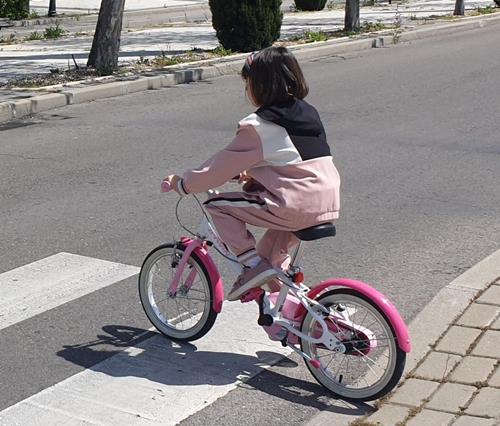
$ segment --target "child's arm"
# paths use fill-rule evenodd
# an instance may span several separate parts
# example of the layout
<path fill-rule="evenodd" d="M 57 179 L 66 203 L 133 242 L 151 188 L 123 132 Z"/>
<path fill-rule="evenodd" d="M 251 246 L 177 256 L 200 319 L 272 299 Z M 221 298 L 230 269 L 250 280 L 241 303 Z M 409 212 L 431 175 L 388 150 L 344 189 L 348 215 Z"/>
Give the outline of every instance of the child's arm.
<path fill-rule="evenodd" d="M 200 166 L 200 167 L 186 171 L 177 185 L 181 193 L 200 193 L 219 186 L 227 182 L 244 171 L 250 168 L 263 160 L 263 153 L 260 138 L 252 125 L 240 126 L 232 143 L 222 150 L 217 153 Z"/>

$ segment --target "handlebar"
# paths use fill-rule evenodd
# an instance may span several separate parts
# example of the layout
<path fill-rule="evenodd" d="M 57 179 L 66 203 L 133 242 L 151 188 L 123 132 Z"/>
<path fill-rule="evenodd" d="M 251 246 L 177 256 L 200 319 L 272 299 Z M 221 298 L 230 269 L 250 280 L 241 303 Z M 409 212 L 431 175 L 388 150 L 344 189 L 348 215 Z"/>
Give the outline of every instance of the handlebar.
<path fill-rule="evenodd" d="M 172 186 L 170 182 L 166 180 L 163 180 L 161 183 L 161 192 L 163 193 L 167 193 L 173 190 Z M 219 194 L 219 191 L 218 191 L 214 189 L 208 189 L 210 190 L 206 191 L 206 194 L 210 196 Z"/>
<path fill-rule="evenodd" d="M 170 192 L 172 190 L 172 186 L 170 182 L 166 180 L 163 180 L 161 184 L 161 192 L 165 192 L 163 193 Z"/>

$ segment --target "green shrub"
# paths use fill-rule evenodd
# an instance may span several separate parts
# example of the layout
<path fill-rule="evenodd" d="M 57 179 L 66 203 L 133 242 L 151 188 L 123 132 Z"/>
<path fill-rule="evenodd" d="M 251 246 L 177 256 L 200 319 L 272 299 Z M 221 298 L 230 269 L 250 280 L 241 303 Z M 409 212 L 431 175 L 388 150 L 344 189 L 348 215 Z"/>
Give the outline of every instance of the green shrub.
<path fill-rule="evenodd" d="M 41 40 L 42 40 L 45 38 L 43 34 L 36 31 L 35 31 L 33 32 L 32 32 L 27 36 L 23 39 L 26 41 Z"/>
<path fill-rule="evenodd" d="M 327 0 L 295 0 L 295 4 L 297 9 L 301 10 L 310 11 L 316 11 L 324 9 L 325 6 L 327 2 Z"/>
<path fill-rule="evenodd" d="M 215 30 L 219 41 L 224 48 L 233 51 L 248 52 L 262 49 L 270 45 L 279 38 L 282 19 L 282 13 L 280 9 L 281 4 L 281 0 L 209 0 L 209 4 L 212 12 L 212 23 Z"/>
<path fill-rule="evenodd" d="M 305 34 L 306 39 L 306 43 L 317 42 L 322 41 L 326 41 L 328 40 L 328 36 L 325 32 L 321 31 L 317 32 L 311 31 L 306 31 Z"/>
<path fill-rule="evenodd" d="M 60 28 L 59 24 L 58 24 L 54 27 L 50 27 L 46 28 L 44 34 L 45 38 L 50 39 L 54 39 L 62 37 L 66 32 L 64 29 Z"/>
<path fill-rule="evenodd" d="M 6 37 L 0 36 L 0 44 L 11 44 L 16 43 L 16 37 L 14 34 L 10 34 Z"/>
<path fill-rule="evenodd" d="M 13 20 L 19 20 L 27 18 L 29 15 L 29 0 L 0 0 L 0 17 L 7 18 Z"/>
<path fill-rule="evenodd" d="M 228 56 L 233 54 L 233 53 L 230 49 L 226 49 L 222 46 L 218 46 L 212 50 L 213 53 L 218 56 Z"/>
<path fill-rule="evenodd" d="M 496 11 L 494 6 L 487 5 L 489 6 L 482 7 L 478 7 L 477 12 L 480 15 L 495 13 Z"/>

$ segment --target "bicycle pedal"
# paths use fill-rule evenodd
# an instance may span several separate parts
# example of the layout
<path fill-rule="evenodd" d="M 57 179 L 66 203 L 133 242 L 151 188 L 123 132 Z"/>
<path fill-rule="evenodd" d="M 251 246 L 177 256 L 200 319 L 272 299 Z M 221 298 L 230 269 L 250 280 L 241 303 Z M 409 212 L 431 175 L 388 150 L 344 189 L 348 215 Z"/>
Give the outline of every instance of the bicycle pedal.
<path fill-rule="evenodd" d="M 260 314 L 257 321 L 260 326 L 270 326 L 272 325 L 274 321 L 272 316 L 268 314 L 262 314 L 261 316 Z"/>

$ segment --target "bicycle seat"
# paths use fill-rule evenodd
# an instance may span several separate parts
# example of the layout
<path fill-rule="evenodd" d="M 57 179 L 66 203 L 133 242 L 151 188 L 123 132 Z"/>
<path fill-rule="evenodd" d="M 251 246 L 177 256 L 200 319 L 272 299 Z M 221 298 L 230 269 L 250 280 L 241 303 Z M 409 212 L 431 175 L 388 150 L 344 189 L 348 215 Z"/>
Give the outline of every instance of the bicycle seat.
<path fill-rule="evenodd" d="M 336 226 L 332 223 L 325 223 L 318 225 L 307 228 L 297 231 L 293 232 L 296 237 L 303 241 L 311 241 L 319 239 L 336 235 Z"/>

